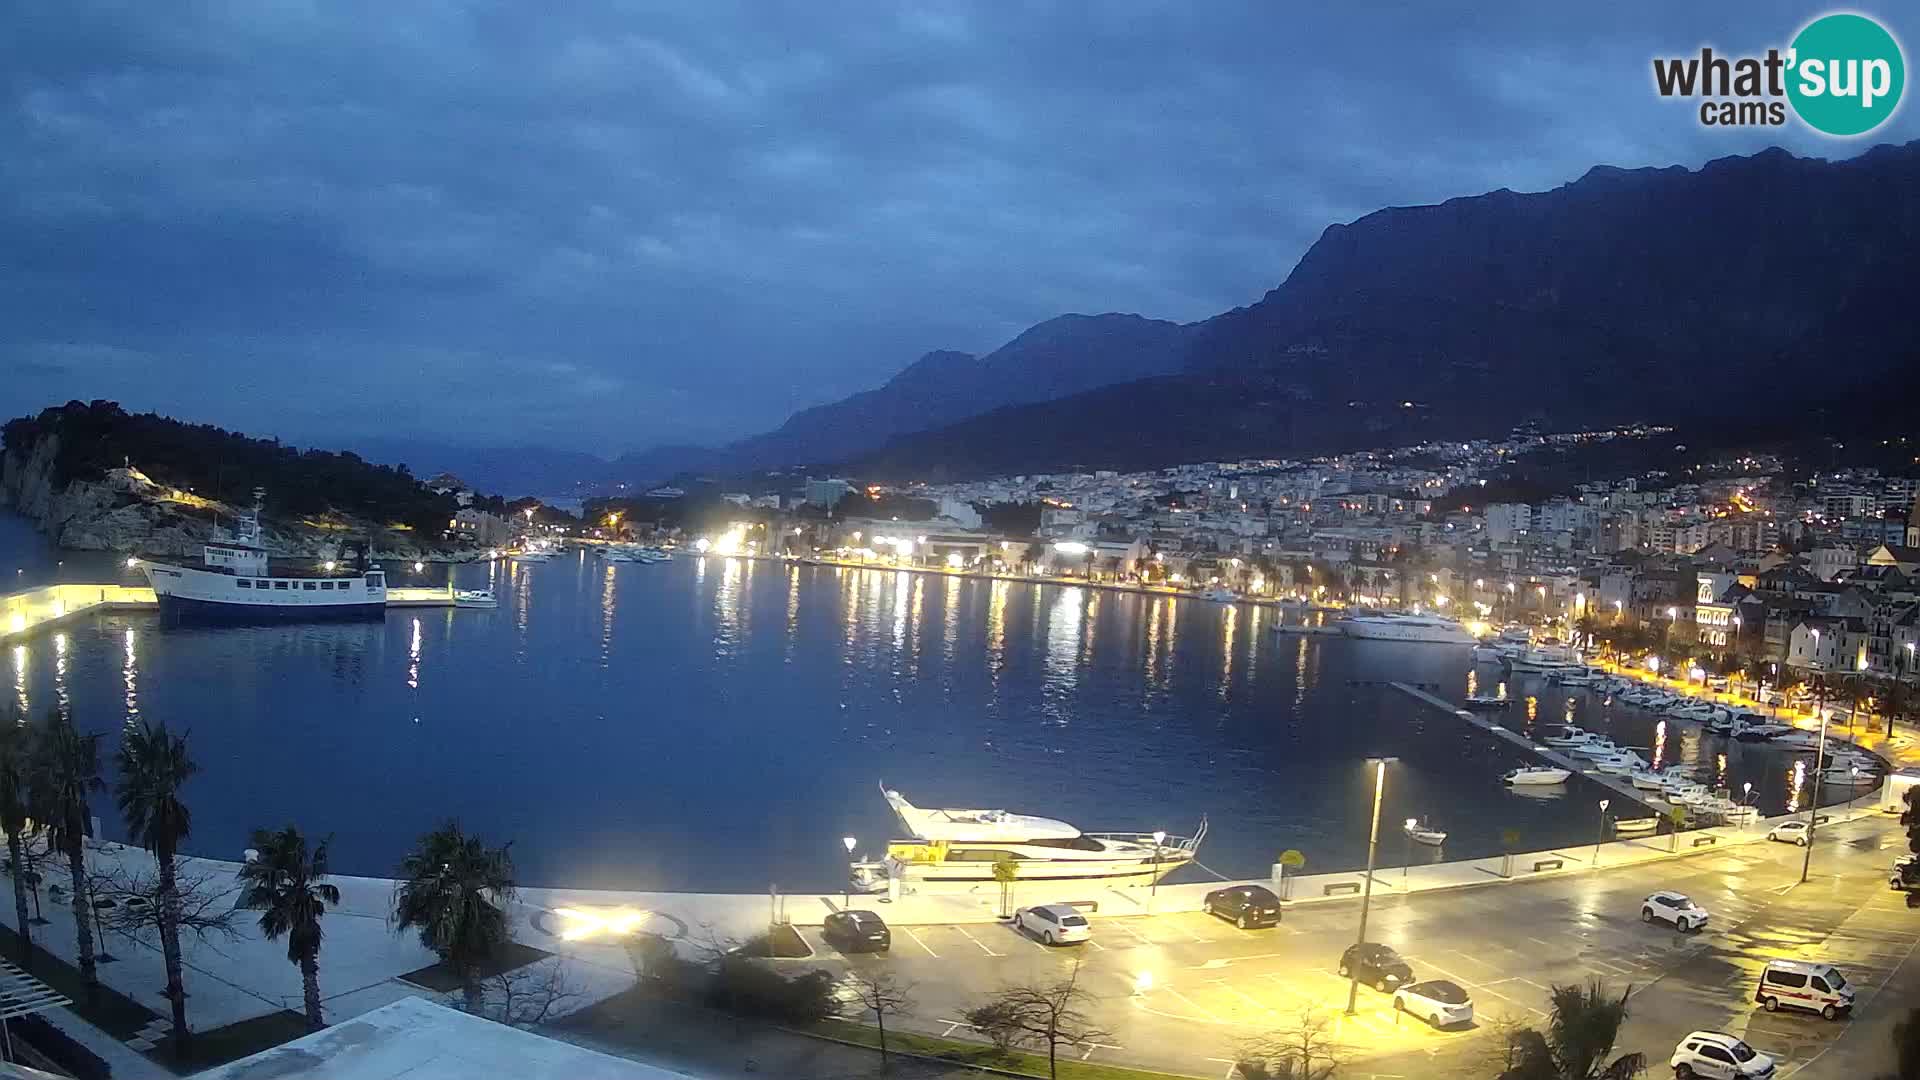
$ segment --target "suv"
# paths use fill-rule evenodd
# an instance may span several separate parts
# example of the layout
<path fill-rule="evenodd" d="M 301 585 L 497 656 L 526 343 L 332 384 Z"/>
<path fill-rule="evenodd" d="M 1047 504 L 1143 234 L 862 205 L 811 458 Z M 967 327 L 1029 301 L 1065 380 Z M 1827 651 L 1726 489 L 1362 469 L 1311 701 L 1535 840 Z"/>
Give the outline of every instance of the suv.
<path fill-rule="evenodd" d="M 1090 925 L 1086 917 L 1070 906 L 1062 904 L 1051 904 L 1017 909 L 1014 915 L 1014 926 L 1022 932 L 1037 938 L 1048 945 L 1088 941 L 1091 936 Z"/>
<path fill-rule="evenodd" d="M 1206 894 L 1202 909 L 1207 913 L 1233 923 L 1242 929 L 1275 926 L 1280 920 L 1281 906 L 1278 897 L 1267 888 L 1257 885 L 1247 885 L 1216 890 Z"/>
<path fill-rule="evenodd" d="M 1788 1007 L 1817 1012 L 1825 1019 L 1832 1020 L 1852 1009 L 1856 992 L 1838 969 L 1829 964 L 1779 960 L 1767 962 L 1755 992 L 1755 999 L 1769 1012 Z"/>
<path fill-rule="evenodd" d="M 1698 1077 L 1714 1080 L 1761 1080 L 1774 1074 L 1776 1062 L 1769 1056 L 1758 1052 L 1738 1038 L 1724 1033 L 1705 1031 L 1694 1031 L 1681 1040 L 1670 1060 L 1670 1064 L 1679 1080 Z"/>
<path fill-rule="evenodd" d="M 1896 860 L 1893 864 L 1890 873 L 1890 888 L 1897 890 L 1913 890 L 1920 889 L 1920 855 L 1909 855 Z"/>
<path fill-rule="evenodd" d="M 822 937 L 830 945 L 842 952 L 886 951 L 890 950 L 890 930 L 876 913 L 865 910 L 850 910 L 828 914 L 823 921 Z"/>
<path fill-rule="evenodd" d="M 1643 922 L 1651 923 L 1657 920 L 1668 921 L 1681 933 L 1704 927 L 1710 919 L 1709 912 L 1696 904 L 1683 894 L 1668 890 L 1663 890 L 1650 895 L 1644 900 L 1640 915 Z"/>
<path fill-rule="evenodd" d="M 1411 967 L 1392 947 L 1380 943 L 1362 943 L 1347 947 L 1340 960 L 1337 973 L 1342 977 L 1356 977 L 1359 981 L 1373 986 L 1384 993 L 1392 993 L 1396 988 L 1413 982 Z"/>

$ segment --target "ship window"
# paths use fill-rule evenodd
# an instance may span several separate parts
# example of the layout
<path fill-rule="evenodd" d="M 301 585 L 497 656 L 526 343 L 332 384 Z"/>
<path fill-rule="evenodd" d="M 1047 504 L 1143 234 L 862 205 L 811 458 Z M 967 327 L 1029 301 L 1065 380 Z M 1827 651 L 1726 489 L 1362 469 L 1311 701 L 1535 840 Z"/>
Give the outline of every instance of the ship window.
<path fill-rule="evenodd" d="M 1098 840 L 1084 836 L 1070 838 L 1057 838 L 1037 839 L 1025 841 L 1029 845 L 1049 848 L 1094 851 L 1106 850 Z"/>
<path fill-rule="evenodd" d="M 282 580 L 277 580 L 273 582 L 275 590 L 285 590 L 289 588 L 290 584 L 288 581 Z"/>
<path fill-rule="evenodd" d="M 269 587 L 269 581 L 265 579 L 255 579 L 255 587 L 261 589 L 265 589 Z"/>
<path fill-rule="evenodd" d="M 323 591 L 332 591 L 335 586 L 333 581 L 322 581 L 319 588 Z"/>
<path fill-rule="evenodd" d="M 304 591 L 317 591 L 318 585 L 316 582 L 309 581 L 301 584 Z"/>
<path fill-rule="evenodd" d="M 239 579 L 236 583 L 239 588 L 246 589 L 252 589 L 252 582 L 248 579 Z"/>
<path fill-rule="evenodd" d="M 1021 859 L 1025 857 L 1015 852 L 995 849 L 969 849 L 955 849 L 948 855 L 948 861 L 973 862 L 992 862 L 1004 859 Z"/>

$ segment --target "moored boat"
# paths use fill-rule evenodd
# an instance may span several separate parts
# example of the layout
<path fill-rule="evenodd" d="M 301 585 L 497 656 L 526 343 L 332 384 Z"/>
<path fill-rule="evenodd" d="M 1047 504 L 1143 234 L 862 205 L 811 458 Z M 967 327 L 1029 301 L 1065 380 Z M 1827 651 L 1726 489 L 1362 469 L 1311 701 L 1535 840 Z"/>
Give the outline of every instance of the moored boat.
<path fill-rule="evenodd" d="M 1563 783 L 1572 775 L 1571 770 L 1552 766 L 1524 766 L 1509 771 L 1503 778 L 1507 784 L 1517 786 L 1545 786 Z"/>
<path fill-rule="evenodd" d="M 1469 645 L 1478 640 L 1458 622 L 1442 616 L 1386 613 L 1353 615 L 1337 623 L 1347 636 L 1360 639 Z"/>
<path fill-rule="evenodd" d="M 202 566 L 196 567 L 146 559 L 135 560 L 154 591 L 163 619 L 194 621 L 255 621 L 385 617 L 387 588 L 384 572 L 376 568 L 337 573 L 333 562 L 324 562 L 319 573 L 276 571 L 263 544 L 259 517 L 265 492 L 255 489 L 253 507 L 241 514 L 232 530 L 220 530 L 203 547 Z"/>
<path fill-rule="evenodd" d="M 1190 838 L 1157 833 L 1087 833 L 1063 821 L 997 809 L 926 808 L 915 806 L 897 791 L 882 786 L 882 793 L 910 838 L 888 842 L 885 860 L 855 862 L 849 867 L 853 884 L 864 891 L 885 890 L 893 880 L 905 887 L 942 887 L 966 889 L 995 885 L 995 864 L 1013 865 L 1018 880 L 1077 882 L 1086 886 L 1151 884 L 1191 862 L 1208 829 L 1204 818 Z"/>
<path fill-rule="evenodd" d="M 1403 828 L 1407 836 L 1415 842 L 1430 846 L 1441 846 L 1448 835 L 1445 831 L 1434 828 L 1424 820 L 1408 819 Z"/>
<path fill-rule="evenodd" d="M 460 608 L 487 609 L 497 607 L 498 601 L 494 591 L 487 589 L 455 590 L 454 595 L 454 606 Z"/>

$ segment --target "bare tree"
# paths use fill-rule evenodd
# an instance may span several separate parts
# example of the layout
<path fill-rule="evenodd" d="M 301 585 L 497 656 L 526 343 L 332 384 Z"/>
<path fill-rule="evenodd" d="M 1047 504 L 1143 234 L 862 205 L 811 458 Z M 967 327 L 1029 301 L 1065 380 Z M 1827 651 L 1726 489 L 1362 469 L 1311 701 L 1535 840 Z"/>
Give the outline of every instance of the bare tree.
<path fill-rule="evenodd" d="M 100 927 L 130 936 L 150 928 L 159 932 L 162 902 L 166 894 L 158 868 L 130 869 L 112 862 L 90 868 L 87 877 L 89 894 L 97 907 Z M 175 860 L 172 903 L 177 906 L 177 928 L 205 941 L 217 938 L 236 940 L 241 911 L 235 908 L 235 885 L 229 874 L 217 874 L 190 866 L 190 860 Z"/>
<path fill-rule="evenodd" d="M 542 962 L 481 979 L 481 999 L 476 1014 L 499 1023 L 522 1028 L 534 1028 L 570 1012 L 583 995 L 572 983 L 566 958 L 557 958 L 550 962 Z"/>
<path fill-rule="evenodd" d="M 883 1070 L 888 1062 L 885 1020 L 887 1016 L 912 1012 L 914 1001 L 911 995 L 913 984 L 900 984 L 891 973 L 876 974 L 857 970 L 849 975 L 848 984 L 853 992 L 853 998 L 865 1011 L 873 1013 L 876 1019 Z"/>
<path fill-rule="evenodd" d="M 1072 1048 L 1090 1047 L 1112 1034 L 1094 1026 L 1083 1010 L 1095 998 L 1077 985 L 1078 963 L 1066 979 L 1048 983 L 1012 984 L 1001 989 L 986 1003 L 968 1012 L 966 1019 L 1001 1047 L 1020 1045 L 1046 1046 L 1050 1078 L 1057 1078 L 1057 1056 L 1060 1046 Z"/>
<path fill-rule="evenodd" d="M 1303 1008 L 1295 1019 L 1242 1041 L 1238 1049 L 1238 1073 L 1245 1080 L 1323 1080 L 1334 1075 L 1346 1061 L 1349 1051 L 1330 1030 L 1331 1017 L 1314 1008 Z"/>

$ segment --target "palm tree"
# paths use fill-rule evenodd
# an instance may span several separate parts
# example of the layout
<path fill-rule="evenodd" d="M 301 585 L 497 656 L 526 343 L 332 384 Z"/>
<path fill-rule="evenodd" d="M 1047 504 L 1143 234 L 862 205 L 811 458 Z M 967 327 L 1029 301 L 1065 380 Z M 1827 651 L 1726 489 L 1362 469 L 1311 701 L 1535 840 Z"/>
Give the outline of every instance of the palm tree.
<path fill-rule="evenodd" d="M 1615 1000 L 1597 978 L 1584 985 L 1554 985 L 1551 991 L 1551 1007 L 1546 1034 L 1525 1027 L 1513 1035 L 1511 1047 L 1514 1064 L 1503 1076 L 1503 1080 L 1627 1080 L 1644 1072 L 1648 1061 L 1643 1053 L 1628 1053 L 1607 1061 L 1629 1012 L 1628 1003 L 1631 987 Z"/>
<path fill-rule="evenodd" d="M 422 836 L 414 849 L 402 859 L 394 896 L 394 923 L 397 931 L 417 929 L 422 945 L 435 953 L 460 978 L 468 1011 L 477 1013 L 481 1004 L 480 967 L 509 940 L 505 906 L 515 894 L 509 847 L 487 849 L 479 838 L 465 835 L 454 821 Z"/>
<path fill-rule="evenodd" d="M 157 858 L 159 882 L 159 927 L 167 979 L 166 994 L 171 1004 L 175 1054 L 183 1053 L 188 1039 L 179 937 L 180 902 L 177 890 L 175 857 L 179 843 L 189 837 L 192 815 L 180 799 L 181 788 L 199 769 L 187 754 L 185 736 L 172 736 L 164 723 L 145 722 L 126 732 L 116 758 L 121 777 L 116 800 L 130 834 Z"/>
<path fill-rule="evenodd" d="M 89 994 L 99 985 L 90 922 L 86 915 L 89 899 L 83 842 L 86 836 L 90 795 L 106 789 L 100 777 L 97 734 L 79 734 L 69 717 L 53 708 L 34 742 L 34 760 L 30 783 L 30 804 L 44 809 L 49 848 L 66 854 L 70 872 L 80 970 Z"/>
<path fill-rule="evenodd" d="M 340 889 L 325 880 L 328 875 L 328 842 L 324 840 L 309 852 L 305 837 L 291 825 L 276 833 L 256 828 L 250 842 L 259 857 L 243 866 L 239 875 L 245 886 L 242 904 L 262 910 L 258 925 L 269 942 L 285 934 L 288 939 L 288 959 L 301 970 L 308 1027 L 316 1031 L 324 1026 L 317 977 L 317 960 L 323 933 L 320 921 L 327 905 L 340 903 Z"/>
<path fill-rule="evenodd" d="M 28 804 L 33 752 L 32 729 L 25 714 L 15 706 L 5 720 L 0 720 L 0 829 L 6 833 L 9 859 L 12 869 L 22 967 L 32 969 L 31 923 L 27 901 L 28 869 L 23 834 L 31 815 Z"/>

